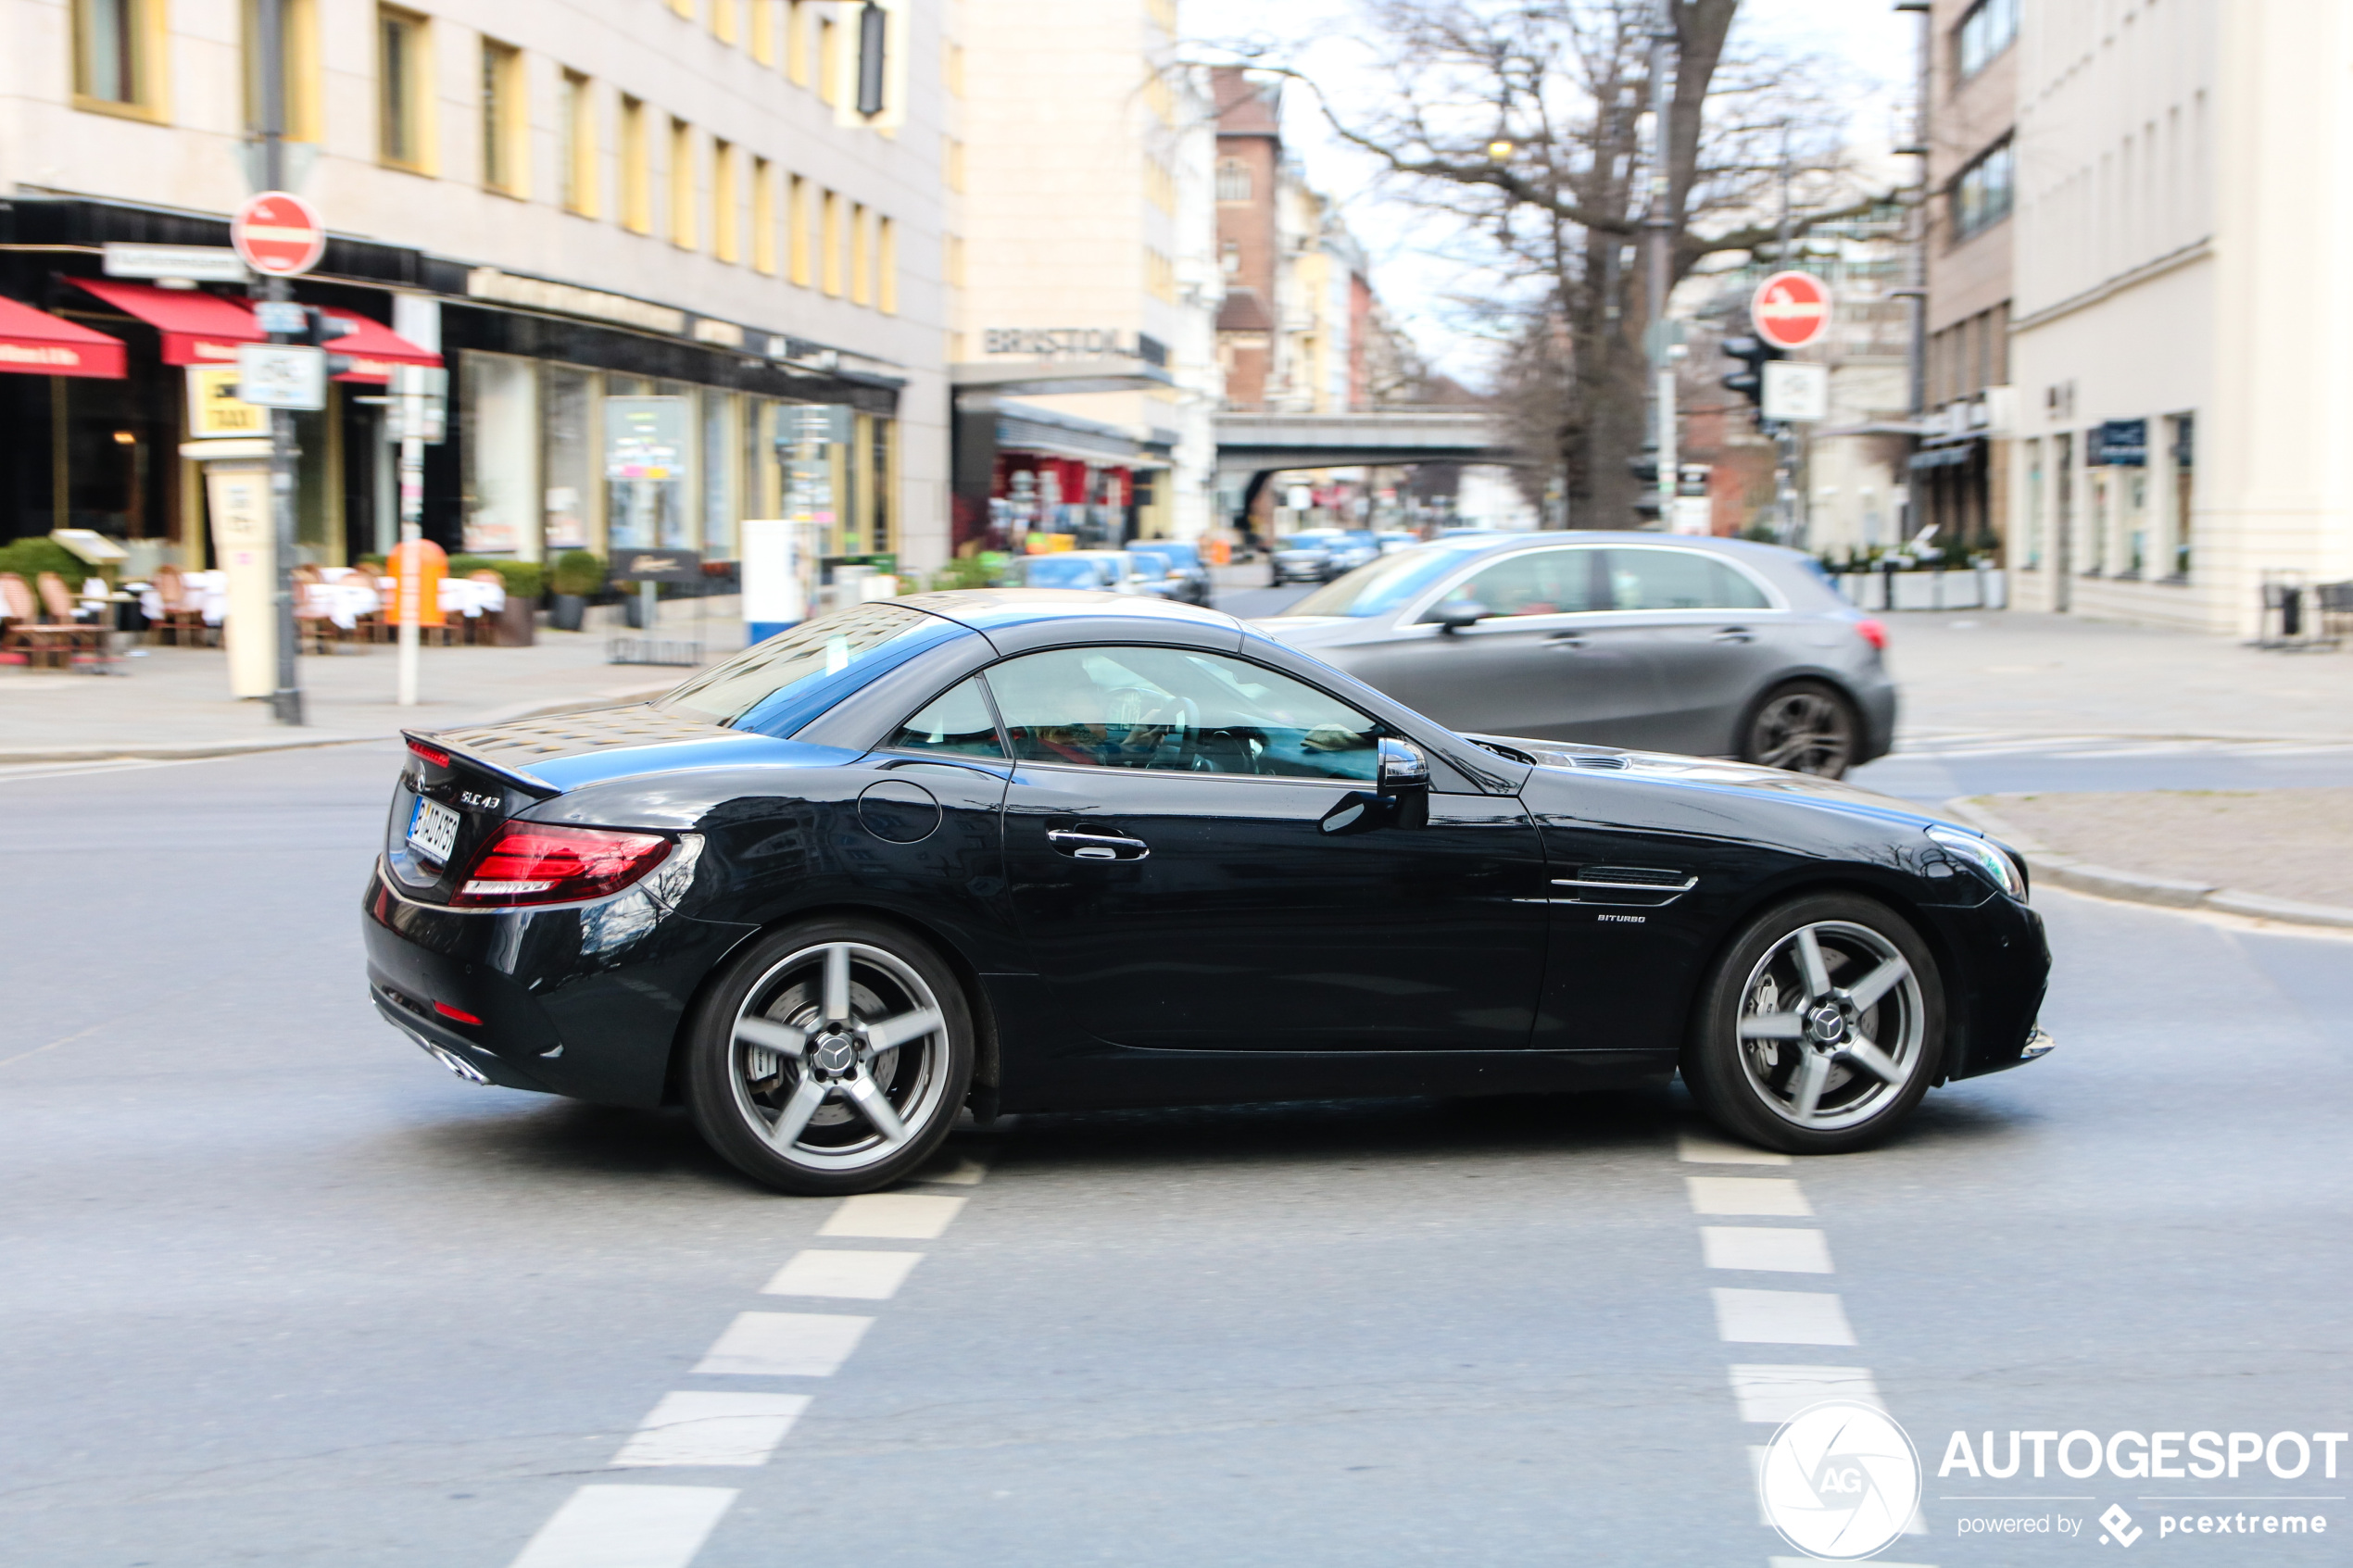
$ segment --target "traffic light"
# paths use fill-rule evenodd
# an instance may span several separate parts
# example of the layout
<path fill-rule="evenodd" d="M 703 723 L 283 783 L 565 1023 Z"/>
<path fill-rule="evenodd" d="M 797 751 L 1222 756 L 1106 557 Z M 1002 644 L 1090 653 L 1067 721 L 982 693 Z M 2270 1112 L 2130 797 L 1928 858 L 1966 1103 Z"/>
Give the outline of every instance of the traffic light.
<path fill-rule="evenodd" d="M 1640 486 L 1634 499 L 1634 509 L 1637 517 L 1646 521 L 1656 521 L 1660 516 L 1657 490 L 1659 476 L 1658 456 L 1655 449 L 1646 449 L 1629 460 L 1629 469 Z"/>
<path fill-rule="evenodd" d="M 1740 393 L 1761 409 L 1763 395 L 1762 368 L 1765 363 L 1788 358 L 1787 352 L 1752 335 L 1743 334 L 1726 337 L 1720 345 L 1726 357 L 1739 362 L 1741 368 L 1723 377 L 1721 384 L 1728 389 Z"/>

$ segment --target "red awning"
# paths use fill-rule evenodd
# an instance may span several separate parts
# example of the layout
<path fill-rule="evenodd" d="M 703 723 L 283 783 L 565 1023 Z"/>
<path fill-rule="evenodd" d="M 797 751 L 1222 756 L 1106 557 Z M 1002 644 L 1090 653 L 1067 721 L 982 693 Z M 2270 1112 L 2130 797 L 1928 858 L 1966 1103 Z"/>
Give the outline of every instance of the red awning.
<path fill-rule="evenodd" d="M 125 348 L 119 340 L 12 300 L 0 297 L 0 371 L 120 380 L 126 376 Z"/>
<path fill-rule="evenodd" d="M 238 345 L 267 341 L 249 307 L 244 303 L 200 291 L 162 289 L 147 284 L 107 279 L 74 278 L 69 281 L 118 308 L 157 328 L 162 334 L 162 361 L 175 365 L 234 365 Z M 390 379 L 390 369 L 395 364 L 442 365 L 441 356 L 422 348 L 380 323 L 343 309 L 327 307 L 322 314 L 351 326 L 355 331 L 330 343 L 329 352 L 350 358 L 354 369 L 334 378 L 342 382 L 382 384 Z"/>

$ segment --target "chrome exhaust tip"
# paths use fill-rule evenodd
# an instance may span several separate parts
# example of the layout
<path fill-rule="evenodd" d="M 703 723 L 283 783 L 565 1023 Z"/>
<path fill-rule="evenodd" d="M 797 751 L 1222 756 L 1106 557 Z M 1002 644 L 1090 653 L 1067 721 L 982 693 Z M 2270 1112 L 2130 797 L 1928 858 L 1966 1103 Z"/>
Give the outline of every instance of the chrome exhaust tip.
<path fill-rule="evenodd" d="M 2020 1058 L 2021 1063 L 2036 1060 L 2050 1053 L 2055 1047 L 2056 1040 L 2045 1031 L 2037 1025 L 2032 1032 Z"/>
<path fill-rule="evenodd" d="M 479 1085 L 487 1085 L 491 1082 L 484 1073 L 448 1048 L 412 1034 L 410 1038 L 427 1054 L 461 1080 Z"/>

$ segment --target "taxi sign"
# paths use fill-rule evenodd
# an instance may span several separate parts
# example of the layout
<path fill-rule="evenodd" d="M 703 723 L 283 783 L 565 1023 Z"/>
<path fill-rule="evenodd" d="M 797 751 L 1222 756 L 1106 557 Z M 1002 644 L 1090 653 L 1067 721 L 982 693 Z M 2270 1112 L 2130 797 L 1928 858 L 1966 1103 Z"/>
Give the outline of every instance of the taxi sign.
<path fill-rule="evenodd" d="M 231 236 L 233 248 L 255 271 L 271 276 L 291 277 L 308 271 L 321 257 L 327 239 L 323 226 L 313 208 L 300 197 L 285 192 L 264 192 L 248 198 L 232 219 Z"/>

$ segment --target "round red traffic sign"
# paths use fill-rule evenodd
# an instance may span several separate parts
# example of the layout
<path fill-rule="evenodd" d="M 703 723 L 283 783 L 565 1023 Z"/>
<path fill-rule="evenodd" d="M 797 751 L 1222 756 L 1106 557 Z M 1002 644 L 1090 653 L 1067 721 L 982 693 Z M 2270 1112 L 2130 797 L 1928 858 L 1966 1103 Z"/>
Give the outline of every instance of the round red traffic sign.
<path fill-rule="evenodd" d="M 1826 335 L 1831 317 L 1831 291 L 1821 279 L 1810 273 L 1792 270 L 1779 272 L 1765 279 L 1755 291 L 1751 305 L 1752 320 L 1757 334 L 1772 346 L 1794 350 L 1819 341 Z"/>
<path fill-rule="evenodd" d="M 268 275 L 293 276 L 308 271 L 321 257 L 326 241 L 323 226 L 314 210 L 298 196 L 283 192 L 267 192 L 251 196 L 233 217 L 231 237 L 235 250 L 252 270 Z"/>

